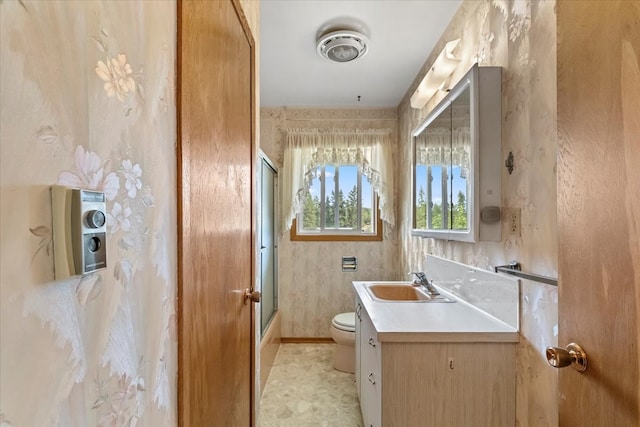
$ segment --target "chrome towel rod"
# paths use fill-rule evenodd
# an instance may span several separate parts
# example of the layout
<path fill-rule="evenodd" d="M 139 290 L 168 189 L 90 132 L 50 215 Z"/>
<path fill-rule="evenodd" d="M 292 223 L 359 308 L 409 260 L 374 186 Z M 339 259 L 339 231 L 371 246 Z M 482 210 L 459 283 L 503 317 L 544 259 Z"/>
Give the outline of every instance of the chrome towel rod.
<path fill-rule="evenodd" d="M 515 261 L 514 261 L 507 265 L 497 266 L 494 269 L 495 272 L 501 272 L 516 276 L 525 279 L 539 282 L 555 286 L 558 286 L 558 282 L 557 278 L 522 272 L 521 269 L 521 264 Z"/>

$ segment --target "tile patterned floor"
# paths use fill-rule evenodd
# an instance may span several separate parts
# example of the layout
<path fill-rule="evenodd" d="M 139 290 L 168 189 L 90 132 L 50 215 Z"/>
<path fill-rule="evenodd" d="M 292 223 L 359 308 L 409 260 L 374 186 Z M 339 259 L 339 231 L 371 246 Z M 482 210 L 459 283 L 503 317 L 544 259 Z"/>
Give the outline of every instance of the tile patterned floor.
<path fill-rule="evenodd" d="M 354 375 L 334 370 L 332 366 L 335 344 L 282 344 L 278 352 L 260 403 L 260 427 L 363 427 L 363 422 L 361 416 Z"/>

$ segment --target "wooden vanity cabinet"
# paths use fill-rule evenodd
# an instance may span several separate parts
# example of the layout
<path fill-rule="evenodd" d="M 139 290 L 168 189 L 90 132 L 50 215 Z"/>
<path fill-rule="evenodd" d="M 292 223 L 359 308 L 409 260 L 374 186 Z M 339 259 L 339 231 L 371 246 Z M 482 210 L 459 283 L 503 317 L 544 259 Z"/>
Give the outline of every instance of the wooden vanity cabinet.
<path fill-rule="evenodd" d="M 358 317 L 356 324 L 356 379 L 365 427 L 452 427 L 485 426 L 490 427 L 515 426 L 515 343 L 469 342 L 377 342 L 377 333 L 366 310 L 358 299 L 356 306 Z"/>

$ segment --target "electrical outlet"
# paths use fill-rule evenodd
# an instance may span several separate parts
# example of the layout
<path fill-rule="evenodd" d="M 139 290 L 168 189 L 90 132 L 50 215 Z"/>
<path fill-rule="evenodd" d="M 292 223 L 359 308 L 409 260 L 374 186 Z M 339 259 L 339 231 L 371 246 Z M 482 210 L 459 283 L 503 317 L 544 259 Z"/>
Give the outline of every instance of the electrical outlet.
<path fill-rule="evenodd" d="M 513 208 L 509 210 L 508 219 L 509 234 L 513 235 L 520 236 L 521 232 L 521 208 Z"/>

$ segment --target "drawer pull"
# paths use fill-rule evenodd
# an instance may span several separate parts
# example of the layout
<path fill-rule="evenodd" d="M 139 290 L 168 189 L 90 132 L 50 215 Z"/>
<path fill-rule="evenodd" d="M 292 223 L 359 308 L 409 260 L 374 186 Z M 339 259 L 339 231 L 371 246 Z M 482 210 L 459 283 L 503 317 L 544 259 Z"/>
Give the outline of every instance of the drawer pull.
<path fill-rule="evenodd" d="M 373 378 L 373 372 L 370 372 L 368 376 L 368 380 L 371 384 L 375 385 L 376 382 L 375 381 Z"/>
<path fill-rule="evenodd" d="M 372 347 L 376 347 L 376 345 L 373 337 L 369 337 L 368 342 L 368 344 L 372 346 Z"/>

